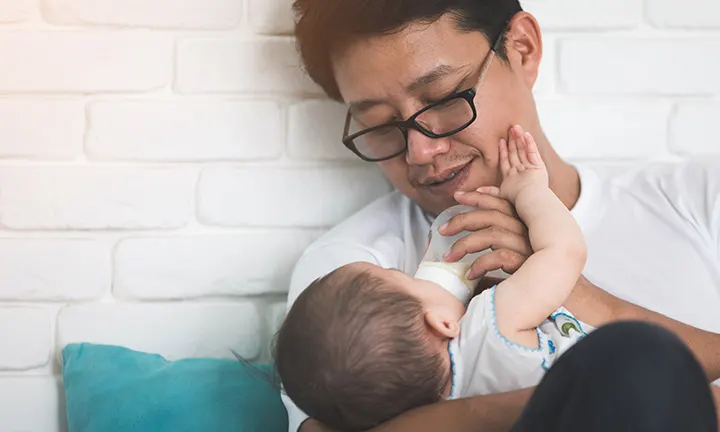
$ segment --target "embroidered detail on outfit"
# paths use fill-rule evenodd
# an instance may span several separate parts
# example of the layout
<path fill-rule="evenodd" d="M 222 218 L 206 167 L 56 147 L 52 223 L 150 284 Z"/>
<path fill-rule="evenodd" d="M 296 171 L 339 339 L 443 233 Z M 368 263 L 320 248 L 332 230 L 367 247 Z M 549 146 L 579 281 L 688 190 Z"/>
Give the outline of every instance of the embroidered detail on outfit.
<path fill-rule="evenodd" d="M 562 335 L 566 337 L 570 337 L 570 332 L 574 330 L 576 332 L 580 334 L 580 337 L 584 337 L 588 334 L 583 330 L 582 326 L 578 320 L 572 316 L 566 313 L 562 312 L 557 312 L 552 314 L 550 318 L 554 321 L 556 326 Z"/>

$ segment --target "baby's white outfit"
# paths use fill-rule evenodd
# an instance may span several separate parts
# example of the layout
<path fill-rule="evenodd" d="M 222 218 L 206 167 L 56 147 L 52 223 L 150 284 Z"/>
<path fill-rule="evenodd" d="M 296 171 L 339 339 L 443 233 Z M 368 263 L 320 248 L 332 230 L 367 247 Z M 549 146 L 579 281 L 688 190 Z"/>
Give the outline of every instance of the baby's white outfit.
<path fill-rule="evenodd" d="M 510 341 L 499 332 L 495 311 L 495 295 L 497 286 L 483 292 L 471 300 L 460 322 L 460 335 L 449 343 L 449 350 L 452 367 L 452 389 L 450 399 L 462 397 L 510 391 L 537 385 L 548 368 L 575 343 L 591 332 L 594 328 L 578 320 L 564 308 L 559 308 L 537 328 L 538 340 L 538 348 L 528 348 Z"/>

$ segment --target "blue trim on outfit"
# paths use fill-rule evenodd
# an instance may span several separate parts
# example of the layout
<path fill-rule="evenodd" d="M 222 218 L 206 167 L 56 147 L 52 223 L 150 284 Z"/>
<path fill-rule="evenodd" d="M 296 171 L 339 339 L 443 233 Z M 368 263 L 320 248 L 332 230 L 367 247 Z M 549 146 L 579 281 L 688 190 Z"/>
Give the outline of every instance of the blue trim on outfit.
<path fill-rule="evenodd" d="M 448 343 L 448 351 L 450 360 L 451 370 L 451 390 L 448 399 L 455 399 L 456 381 L 456 365 L 454 355 L 451 349 L 450 343 Z"/>

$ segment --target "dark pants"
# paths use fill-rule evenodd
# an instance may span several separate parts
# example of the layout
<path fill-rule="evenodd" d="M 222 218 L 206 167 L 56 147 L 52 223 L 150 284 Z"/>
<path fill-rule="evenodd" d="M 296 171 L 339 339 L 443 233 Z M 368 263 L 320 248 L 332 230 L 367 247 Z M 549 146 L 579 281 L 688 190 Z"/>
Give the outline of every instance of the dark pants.
<path fill-rule="evenodd" d="M 671 333 L 658 327 L 642 323 L 615 323 L 598 329 L 569 349 L 546 374 L 511 432 L 695 432 L 718 432 L 717 418 L 707 378 L 687 347 Z"/>

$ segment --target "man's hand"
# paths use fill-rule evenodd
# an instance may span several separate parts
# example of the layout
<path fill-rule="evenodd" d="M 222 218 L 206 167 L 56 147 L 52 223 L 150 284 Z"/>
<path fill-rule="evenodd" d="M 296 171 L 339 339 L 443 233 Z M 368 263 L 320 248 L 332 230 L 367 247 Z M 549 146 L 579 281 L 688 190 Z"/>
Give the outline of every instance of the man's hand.
<path fill-rule="evenodd" d="M 480 252 L 487 249 L 493 250 L 479 257 L 474 263 L 468 279 L 475 279 L 484 276 L 487 272 L 500 269 L 509 274 L 513 274 L 532 253 L 526 226 L 519 218 L 512 204 L 507 200 L 500 197 L 497 188 L 481 188 L 476 191 L 455 194 L 455 198 L 458 203 L 479 208 L 476 210 L 457 215 L 448 221 L 447 225 L 440 228 L 440 234 L 451 236 L 467 230 L 470 234 L 457 241 L 446 258 L 447 262 L 454 262 L 460 260 L 465 254 Z"/>
<path fill-rule="evenodd" d="M 311 418 L 303 422 L 299 429 L 299 432 L 340 432 L 334 430 Z"/>

